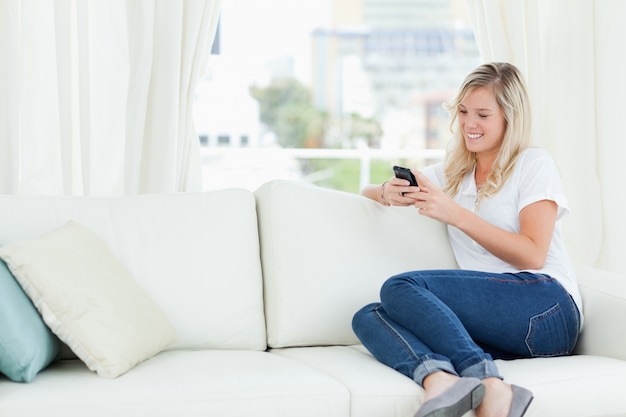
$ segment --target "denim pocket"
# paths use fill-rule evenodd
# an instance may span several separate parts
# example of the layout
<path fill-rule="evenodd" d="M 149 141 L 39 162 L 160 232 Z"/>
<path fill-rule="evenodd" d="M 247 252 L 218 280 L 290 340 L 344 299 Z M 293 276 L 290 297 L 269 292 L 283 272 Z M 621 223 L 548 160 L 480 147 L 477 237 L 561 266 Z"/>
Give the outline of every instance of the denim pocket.
<path fill-rule="evenodd" d="M 569 337 L 566 319 L 559 303 L 544 312 L 530 318 L 528 334 L 525 341 L 530 353 L 532 357 L 547 357 L 569 354 Z"/>

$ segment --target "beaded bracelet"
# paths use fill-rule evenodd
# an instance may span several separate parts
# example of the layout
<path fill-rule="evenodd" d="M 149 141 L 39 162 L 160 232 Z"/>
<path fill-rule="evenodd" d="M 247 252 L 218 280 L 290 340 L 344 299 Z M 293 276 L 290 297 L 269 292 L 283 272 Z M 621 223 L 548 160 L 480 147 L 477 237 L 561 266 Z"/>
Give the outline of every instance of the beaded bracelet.
<path fill-rule="evenodd" d="M 390 203 L 386 201 L 385 197 L 384 196 L 384 186 L 390 181 L 385 181 L 381 186 L 381 192 L 380 196 L 381 200 L 385 206 L 390 206 Z"/>

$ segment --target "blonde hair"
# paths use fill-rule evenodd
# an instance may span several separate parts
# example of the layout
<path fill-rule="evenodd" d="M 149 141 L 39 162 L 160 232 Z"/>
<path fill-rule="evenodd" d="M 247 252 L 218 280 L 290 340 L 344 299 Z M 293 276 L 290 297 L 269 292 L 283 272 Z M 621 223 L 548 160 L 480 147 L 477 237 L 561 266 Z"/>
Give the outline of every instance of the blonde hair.
<path fill-rule="evenodd" d="M 506 129 L 501 147 L 488 175 L 484 186 L 480 188 L 478 195 L 479 199 L 490 196 L 498 192 L 512 171 L 517 157 L 522 151 L 531 146 L 531 116 L 528 96 L 524 81 L 518 69 L 513 64 L 493 62 L 479 66 L 466 77 L 456 97 L 444 105 L 451 114 L 450 128 L 454 136 L 448 145 L 444 168 L 447 183 L 443 190 L 453 197 L 460 191 L 460 187 L 464 177 L 474 169 L 476 162 L 476 154 L 467 150 L 463 136 L 457 124 L 460 103 L 474 90 L 481 87 L 489 89 L 493 94 L 504 116 L 506 124 Z"/>

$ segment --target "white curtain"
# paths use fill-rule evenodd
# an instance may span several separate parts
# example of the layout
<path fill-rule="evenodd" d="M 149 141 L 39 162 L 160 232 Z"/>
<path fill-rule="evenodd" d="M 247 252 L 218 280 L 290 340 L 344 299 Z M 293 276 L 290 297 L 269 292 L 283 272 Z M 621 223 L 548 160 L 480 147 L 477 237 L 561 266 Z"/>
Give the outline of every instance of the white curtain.
<path fill-rule="evenodd" d="M 196 82 L 206 64 L 216 30 L 221 0 L 0 0 L 0 194 L 121 195 L 202 190 L 199 146 L 192 120 L 192 103 Z"/>
<path fill-rule="evenodd" d="M 626 179 L 626 138 L 624 132 L 622 103 L 626 93 L 626 53 L 622 28 L 626 18 L 626 0 L 620 0 L 466 0 L 467 8 L 484 61 L 508 61 L 519 67 L 527 79 L 533 108 L 534 142 L 552 153 L 562 174 L 572 213 L 564 225 L 567 242 L 573 262 L 626 273 L 626 198 L 624 183 Z"/>

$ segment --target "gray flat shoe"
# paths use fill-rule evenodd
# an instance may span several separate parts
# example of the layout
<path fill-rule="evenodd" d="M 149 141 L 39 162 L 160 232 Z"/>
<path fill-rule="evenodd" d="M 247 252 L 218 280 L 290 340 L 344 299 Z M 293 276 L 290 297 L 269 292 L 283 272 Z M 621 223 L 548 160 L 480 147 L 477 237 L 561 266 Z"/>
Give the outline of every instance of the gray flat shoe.
<path fill-rule="evenodd" d="M 445 391 L 440 395 L 425 402 L 418 411 L 415 417 L 460 417 L 467 412 L 477 407 L 481 402 L 485 393 L 485 388 L 480 379 L 467 377 L 463 377 L 457 381 L 454 385 Z"/>
<path fill-rule="evenodd" d="M 516 385 L 512 385 L 513 397 L 511 407 L 507 417 L 522 417 L 526 412 L 529 406 L 533 399 L 533 395 L 531 391 L 522 387 Z"/>

